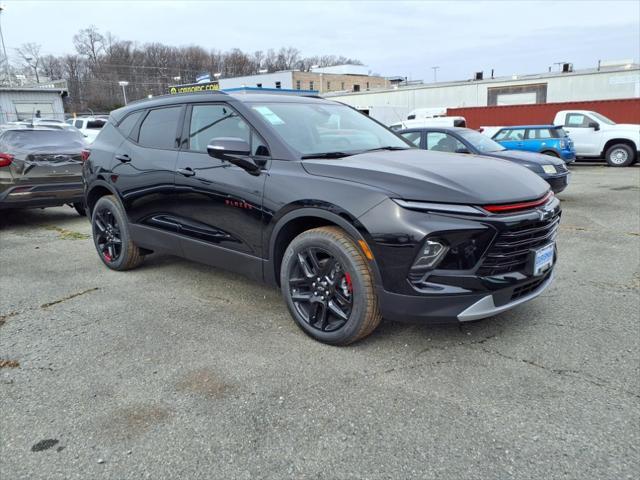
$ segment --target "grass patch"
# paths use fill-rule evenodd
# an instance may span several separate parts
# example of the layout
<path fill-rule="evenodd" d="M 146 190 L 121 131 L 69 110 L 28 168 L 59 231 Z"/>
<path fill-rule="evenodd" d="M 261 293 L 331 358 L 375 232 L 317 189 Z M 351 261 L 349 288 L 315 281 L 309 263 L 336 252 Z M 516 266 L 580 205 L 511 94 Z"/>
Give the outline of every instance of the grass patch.
<path fill-rule="evenodd" d="M 65 240 L 85 240 L 90 238 L 90 236 L 86 234 L 65 229 L 60 227 L 47 225 L 49 226 L 44 226 L 45 229 L 55 231 L 59 234 L 59 238 Z"/>

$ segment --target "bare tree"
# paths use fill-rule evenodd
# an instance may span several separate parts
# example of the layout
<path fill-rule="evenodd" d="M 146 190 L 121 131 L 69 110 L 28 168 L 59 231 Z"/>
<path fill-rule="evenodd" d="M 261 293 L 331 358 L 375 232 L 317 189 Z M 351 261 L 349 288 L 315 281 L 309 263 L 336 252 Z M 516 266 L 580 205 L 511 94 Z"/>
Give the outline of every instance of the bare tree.
<path fill-rule="evenodd" d="M 224 77 L 256 74 L 266 68 L 269 72 L 294 69 L 309 70 L 312 65 L 334 65 L 338 63 L 360 63 L 359 61 L 333 55 L 303 57 L 298 49 L 291 46 L 278 49 L 260 50 L 250 53 L 237 49 L 222 51 L 214 49 L 208 51 L 197 45 L 181 47 L 159 43 L 139 44 L 117 38 L 108 32 L 103 34 L 94 25 L 79 31 L 73 38 L 76 54 L 57 57 L 50 55 L 40 57 L 40 45 L 25 44 L 19 51 L 22 64 L 52 78 L 62 78 L 68 82 L 69 95 L 65 100 L 68 109 L 79 112 L 89 109 L 96 111 L 106 111 L 122 106 L 122 92 L 117 83 L 122 80 L 128 81 L 127 96 L 131 99 L 166 93 L 170 84 L 194 82 L 199 73 L 220 74 Z"/>
<path fill-rule="evenodd" d="M 28 67 L 29 69 L 33 69 L 36 79 L 36 83 L 39 83 L 39 76 L 38 69 L 40 66 L 41 57 L 40 56 L 41 45 L 34 43 L 25 43 L 20 47 L 15 49 L 17 54 L 20 58 L 24 66 Z"/>
<path fill-rule="evenodd" d="M 96 26 L 92 25 L 90 27 L 80 30 L 78 34 L 74 35 L 73 40 L 74 45 L 78 54 L 85 56 L 90 60 L 93 65 L 97 65 L 100 55 L 104 50 L 105 40 L 104 36 L 100 34 Z"/>

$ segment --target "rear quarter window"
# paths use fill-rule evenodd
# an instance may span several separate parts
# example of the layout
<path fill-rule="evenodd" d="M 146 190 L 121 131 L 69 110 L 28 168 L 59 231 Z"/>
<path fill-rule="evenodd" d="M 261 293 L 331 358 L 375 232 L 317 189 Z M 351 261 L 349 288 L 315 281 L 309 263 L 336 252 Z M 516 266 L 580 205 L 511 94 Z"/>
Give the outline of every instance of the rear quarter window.
<path fill-rule="evenodd" d="M 119 123 L 117 127 L 120 132 L 126 137 L 130 135 L 133 129 L 142 115 L 144 111 L 139 111 L 131 113 L 127 116 Z"/>

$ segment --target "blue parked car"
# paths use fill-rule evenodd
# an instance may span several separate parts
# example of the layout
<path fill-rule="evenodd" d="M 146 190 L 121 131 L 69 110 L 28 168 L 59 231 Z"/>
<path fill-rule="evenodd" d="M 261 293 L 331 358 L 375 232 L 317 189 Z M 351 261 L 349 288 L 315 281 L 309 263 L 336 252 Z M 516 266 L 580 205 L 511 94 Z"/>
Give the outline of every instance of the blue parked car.
<path fill-rule="evenodd" d="M 509 150 L 521 150 L 541 153 L 561 158 L 567 163 L 575 161 L 575 149 L 573 143 L 561 126 L 547 125 L 529 125 L 527 126 L 514 126 L 502 128 L 495 133 L 492 139 L 499 143 Z"/>

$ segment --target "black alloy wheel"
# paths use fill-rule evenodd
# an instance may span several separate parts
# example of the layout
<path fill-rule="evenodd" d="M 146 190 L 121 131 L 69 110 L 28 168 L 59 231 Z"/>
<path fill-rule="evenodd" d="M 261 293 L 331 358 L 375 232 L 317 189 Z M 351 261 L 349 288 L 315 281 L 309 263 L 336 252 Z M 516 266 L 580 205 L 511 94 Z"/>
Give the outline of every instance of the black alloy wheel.
<path fill-rule="evenodd" d="M 382 320 L 377 298 L 377 293 L 371 261 L 366 258 L 361 248 L 352 237 L 337 226 L 325 226 L 304 231 L 292 240 L 285 251 L 280 268 L 280 286 L 287 306 L 296 324 L 308 335 L 321 342 L 333 345 L 346 345 L 362 339 L 372 333 Z"/>
<path fill-rule="evenodd" d="M 115 196 L 107 195 L 97 201 L 91 213 L 91 221 L 94 244 L 102 262 L 111 269 L 120 271 L 135 268 L 142 262 L 144 257 L 142 251 L 133 241 L 130 234 L 126 216 L 120 203 Z"/>
<path fill-rule="evenodd" d="M 291 263 L 289 275 L 289 285 L 290 293 L 295 309 L 303 320 L 313 328 L 325 332 L 333 332 L 343 327 L 349 319 L 353 306 L 353 287 L 350 273 L 341 265 L 331 253 L 321 248 L 309 247 L 297 253 L 297 261 Z"/>
<path fill-rule="evenodd" d="M 115 262 L 119 259 L 122 252 L 122 242 L 119 224 L 112 211 L 109 208 L 103 207 L 96 211 L 93 219 L 94 229 L 96 233 L 96 244 L 99 252 L 107 262 Z"/>

